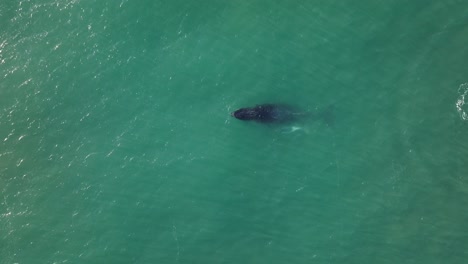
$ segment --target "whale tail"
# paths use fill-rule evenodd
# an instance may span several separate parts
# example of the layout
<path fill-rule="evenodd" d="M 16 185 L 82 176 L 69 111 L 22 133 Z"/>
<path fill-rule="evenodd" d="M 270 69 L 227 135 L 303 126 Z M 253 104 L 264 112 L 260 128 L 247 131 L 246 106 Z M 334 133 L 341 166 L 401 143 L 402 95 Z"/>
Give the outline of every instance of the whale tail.
<path fill-rule="evenodd" d="M 310 111 L 294 113 L 293 115 L 296 117 L 300 118 L 304 118 L 315 121 L 319 120 L 327 126 L 332 127 L 334 126 L 335 119 L 334 112 L 334 105 L 330 105 L 325 108 L 321 109 L 318 109 L 314 111 Z"/>
<path fill-rule="evenodd" d="M 318 112 L 318 117 L 323 123 L 329 127 L 333 127 L 335 122 L 334 107 L 333 105 L 330 105 Z"/>

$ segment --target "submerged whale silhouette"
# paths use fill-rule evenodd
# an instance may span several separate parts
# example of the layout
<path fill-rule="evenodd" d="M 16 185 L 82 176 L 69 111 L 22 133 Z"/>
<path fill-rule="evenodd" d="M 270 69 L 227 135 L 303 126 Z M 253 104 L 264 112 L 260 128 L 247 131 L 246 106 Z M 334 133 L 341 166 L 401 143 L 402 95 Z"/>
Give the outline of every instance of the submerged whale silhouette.
<path fill-rule="evenodd" d="M 241 108 L 231 113 L 232 116 L 240 120 L 251 120 L 264 123 L 281 123 L 283 122 L 294 121 L 298 116 L 306 114 L 297 111 L 291 107 L 286 105 L 272 104 L 263 104 L 252 107 Z"/>

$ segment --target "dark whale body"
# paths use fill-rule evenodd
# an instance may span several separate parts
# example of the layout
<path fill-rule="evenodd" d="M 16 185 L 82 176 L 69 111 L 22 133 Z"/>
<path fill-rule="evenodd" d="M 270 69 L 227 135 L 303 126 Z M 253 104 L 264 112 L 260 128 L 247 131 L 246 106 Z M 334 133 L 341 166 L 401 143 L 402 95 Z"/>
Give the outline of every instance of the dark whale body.
<path fill-rule="evenodd" d="M 297 112 L 292 108 L 286 105 L 270 104 L 263 104 L 261 105 L 256 105 L 255 107 L 251 107 L 241 108 L 233 112 L 231 115 L 236 118 L 240 120 L 251 120 L 264 123 L 282 123 L 292 121 L 294 121 L 300 113 Z"/>

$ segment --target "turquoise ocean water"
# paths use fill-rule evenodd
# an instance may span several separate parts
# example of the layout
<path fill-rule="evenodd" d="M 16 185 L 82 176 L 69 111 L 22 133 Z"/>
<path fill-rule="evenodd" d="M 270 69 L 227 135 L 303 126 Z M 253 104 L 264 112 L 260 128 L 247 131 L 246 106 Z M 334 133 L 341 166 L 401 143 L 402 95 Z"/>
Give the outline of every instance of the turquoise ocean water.
<path fill-rule="evenodd" d="M 468 89 L 468 3 L 464 1 L 259 1 L 161 1 L 10 0 L 0 1 L 0 263 L 393 263 L 466 263 L 468 256 L 468 105 L 464 104 Z M 268 126 L 233 119 L 229 113 L 240 107 L 272 102 L 287 103 L 308 111 L 332 110 L 334 124 L 305 119 L 292 127 Z"/>

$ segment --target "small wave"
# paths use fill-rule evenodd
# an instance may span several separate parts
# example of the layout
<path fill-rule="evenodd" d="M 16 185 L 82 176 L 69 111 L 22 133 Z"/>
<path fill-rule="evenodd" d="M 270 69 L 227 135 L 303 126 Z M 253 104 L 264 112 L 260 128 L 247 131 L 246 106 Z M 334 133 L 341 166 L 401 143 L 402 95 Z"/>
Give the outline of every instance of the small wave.
<path fill-rule="evenodd" d="M 468 106 L 466 105 L 465 104 L 465 97 L 468 93 L 468 83 L 465 83 L 460 85 L 458 91 L 459 97 L 457 98 L 456 107 L 461 119 L 464 120 L 468 120 Z"/>

